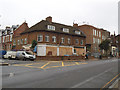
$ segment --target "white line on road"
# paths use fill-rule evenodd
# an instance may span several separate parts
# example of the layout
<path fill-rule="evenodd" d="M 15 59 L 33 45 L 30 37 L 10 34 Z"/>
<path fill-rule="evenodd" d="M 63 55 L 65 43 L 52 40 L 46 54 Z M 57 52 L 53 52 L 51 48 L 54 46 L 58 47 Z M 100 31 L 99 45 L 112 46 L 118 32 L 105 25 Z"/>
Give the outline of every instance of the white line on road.
<path fill-rule="evenodd" d="M 89 81 L 90 81 L 98 77 L 111 70 L 113 69 L 111 68 L 99 74 L 88 79 L 84 81 L 73 86 L 70 88 L 77 88 L 82 85 L 88 82 Z"/>

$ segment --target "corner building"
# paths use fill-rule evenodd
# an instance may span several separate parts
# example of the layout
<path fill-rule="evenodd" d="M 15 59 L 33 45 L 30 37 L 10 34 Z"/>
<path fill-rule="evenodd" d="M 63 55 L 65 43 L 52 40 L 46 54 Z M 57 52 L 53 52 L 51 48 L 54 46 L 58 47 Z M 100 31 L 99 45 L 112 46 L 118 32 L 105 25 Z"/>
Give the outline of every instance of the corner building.
<path fill-rule="evenodd" d="M 21 37 L 24 38 L 26 38 L 26 45 L 31 45 L 33 40 L 36 40 L 37 42 L 37 56 L 59 56 L 74 55 L 78 55 L 78 56 L 86 53 L 86 45 L 85 47 L 86 41 L 86 37 L 84 33 L 79 30 L 81 29 L 79 29 L 77 24 L 75 24 L 72 26 L 70 26 L 58 23 L 52 22 L 52 17 L 50 16 L 45 19 L 47 20 L 43 20 L 36 24 L 32 26 L 32 27 L 25 31 L 21 33 Z M 23 46 L 22 44 L 21 47 Z"/>

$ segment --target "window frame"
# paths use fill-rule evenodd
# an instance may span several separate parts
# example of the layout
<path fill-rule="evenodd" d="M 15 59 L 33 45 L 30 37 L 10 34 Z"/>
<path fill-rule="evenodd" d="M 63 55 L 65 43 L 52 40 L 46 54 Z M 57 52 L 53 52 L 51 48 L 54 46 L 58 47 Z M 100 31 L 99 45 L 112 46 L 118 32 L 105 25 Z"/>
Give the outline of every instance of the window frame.
<path fill-rule="evenodd" d="M 68 44 L 70 44 L 71 43 L 71 39 L 69 37 L 68 39 Z"/>
<path fill-rule="evenodd" d="M 81 39 L 81 45 L 85 44 L 84 43 L 83 39 L 82 41 Z"/>
<path fill-rule="evenodd" d="M 75 39 L 75 44 L 79 44 L 79 39 Z"/>
<path fill-rule="evenodd" d="M 65 41 L 64 37 L 61 38 L 61 43 L 63 44 Z"/>
<path fill-rule="evenodd" d="M 47 29 L 50 30 L 54 30 L 55 32 L 55 26 L 51 25 L 47 25 Z"/>
<path fill-rule="evenodd" d="M 69 29 L 67 28 L 63 28 L 63 32 L 69 33 Z"/>
<path fill-rule="evenodd" d="M 27 38 L 24 39 L 24 44 L 27 44 Z"/>
<path fill-rule="evenodd" d="M 56 43 L 56 36 L 52 36 L 52 42 L 55 43 Z"/>
<path fill-rule="evenodd" d="M 17 45 L 20 45 L 20 40 L 17 40 Z"/>
<path fill-rule="evenodd" d="M 37 35 L 37 40 L 38 42 L 42 42 L 43 40 L 43 36 L 44 35 L 41 34 Z"/>
<path fill-rule="evenodd" d="M 47 35 L 45 35 L 45 42 L 49 42 L 49 36 Z"/>

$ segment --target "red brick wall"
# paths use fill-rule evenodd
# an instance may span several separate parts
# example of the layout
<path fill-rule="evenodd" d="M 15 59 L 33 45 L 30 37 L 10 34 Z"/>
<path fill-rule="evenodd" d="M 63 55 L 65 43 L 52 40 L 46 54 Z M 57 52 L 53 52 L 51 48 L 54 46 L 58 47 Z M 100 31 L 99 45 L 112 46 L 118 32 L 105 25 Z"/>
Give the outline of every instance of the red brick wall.
<path fill-rule="evenodd" d="M 24 22 L 24 23 L 17 28 L 14 32 L 13 37 L 21 35 L 19 34 L 22 33 L 24 31 L 29 29 L 28 25 L 26 25 L 28 24 Z"/>
<path fill-rule="evenodd" d="M 38 56 L 37 55 L 36 60 L 51 60 L 49 61 L 53 60 L 57 61 L 62 60 L 85 60 L 85 58 L 81 56 Z M 95 58 L 91 56 L 87 57 L 90 59 L 94 59 Z"/>

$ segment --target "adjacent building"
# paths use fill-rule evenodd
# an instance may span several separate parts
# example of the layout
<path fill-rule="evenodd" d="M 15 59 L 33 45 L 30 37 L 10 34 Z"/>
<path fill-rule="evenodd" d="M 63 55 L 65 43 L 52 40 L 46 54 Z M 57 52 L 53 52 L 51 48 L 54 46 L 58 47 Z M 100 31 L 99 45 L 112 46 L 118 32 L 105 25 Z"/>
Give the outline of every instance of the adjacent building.
<path fill-rule="evenodd" d="M 112 34 L 110 38 L 111 42 L 111 55 L 116 56 L 120 56 L 120 34 L 116 35 L 115 36 L 115 32 L 113 36 Z"/>
<path fill-rule="evenodd" d="M 12 49 L 15 50 L 23 50 L 23 45 L 27 44 L 27 38 L 25 38 L 22 36 L 20 34 L 25 31 L 29 29 L 28 24 L 25 22 L 23 23 L 15 30 L 14 30 L 13 34 L 14 32 L 13 36 L 12 45 Z M 31 36 L 31 38 L 32 38 L 32 37 Z"/>
<path fill-rule="evenodd" d="M 37 41 L 37 56 L 59 56 L 76 55 L 81 55 L 86 53 L 86 37 L 84 33 L 79 29 L 77 24 L 75 24 L 72 26 L 62 24 L 58 23 L 52 21 L 52 17 L 50 16 L 46 18 L 46 20 L 43 20 L 34 25 L 30 28 L 21 33 L 19 38 L 14 39 L 13 44 L 15 46 L 15 50 L 16 49 L 20 48 L 19 49 L 23 47 L 31 46 L 33 40 Z"/>
<path fill-rule="evenodd" d="M 93 55 L 96 56 L 96 54 L 99 54 L 101 52 L 99 48 L 99 44 L 104 40 L 110 37 L 110 32 L 106 30 L 97 28 L 93 26 L 89 25 L 85 25 L 87 24 L 83 25 L 80 25 L 79 28 L 81 31 L 85 33 L 86 37 L 86 42 L 87 52 L 88 52 Z"/>
<path fill-rule="evenodd" d="M 0 50 L 2 50 L 2 28 L 0 31 Z"/>
<path fill-rule="evenodd" d="M 14 25 L 11 27 L 6 27 L 6 29 L 4 30 L 2 30 L 2 36 L 1 40 L 2 44 L 2 48 L 3 50 L 7 50 L 7 51 L 12 49 L 12 42 L 13 34 L 14 30 L 18 27 L 18 25 Z"/>

